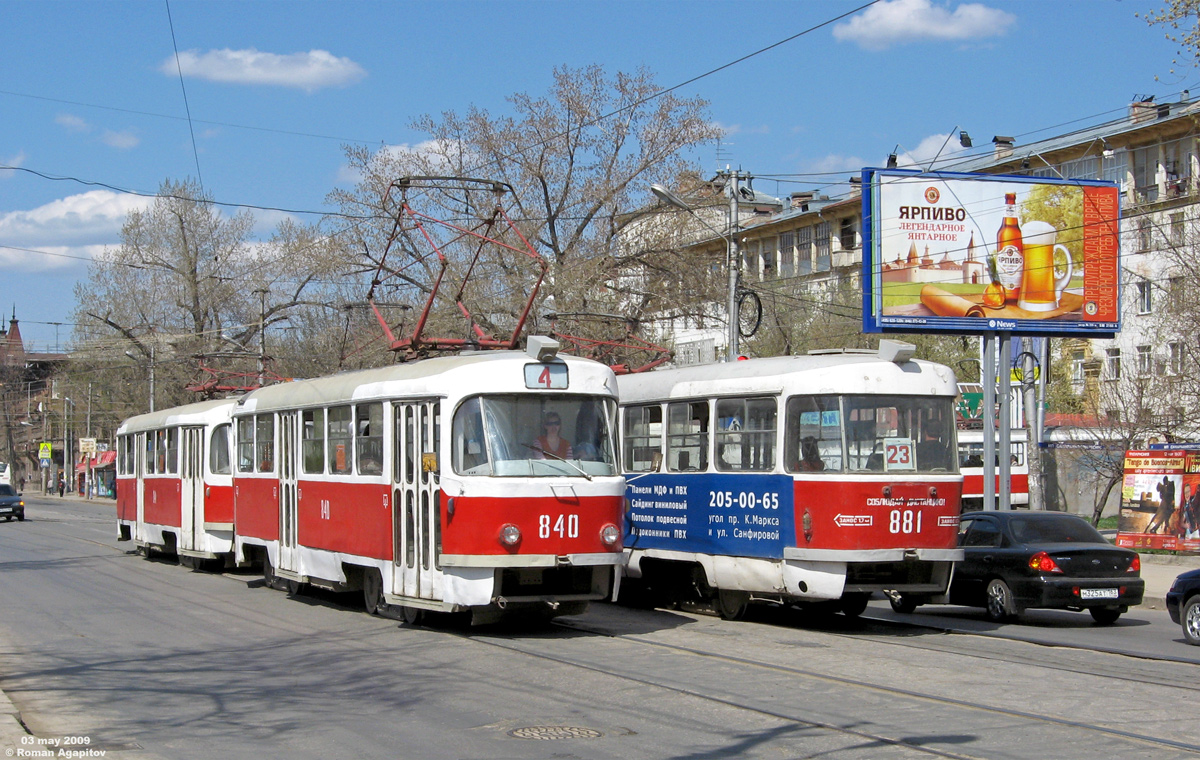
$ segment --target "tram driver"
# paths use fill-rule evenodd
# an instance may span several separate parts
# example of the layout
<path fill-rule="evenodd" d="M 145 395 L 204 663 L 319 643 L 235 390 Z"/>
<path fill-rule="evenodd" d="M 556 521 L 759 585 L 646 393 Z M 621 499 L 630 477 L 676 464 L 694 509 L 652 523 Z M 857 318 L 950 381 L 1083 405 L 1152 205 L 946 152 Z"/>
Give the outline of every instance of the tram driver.
<path fill-rule="evenodd" d="M 551 458 L 563 460 L 574 458 L 570 442 L 560 434 L 562 425 L 560 414 L 552 411 L 544 415 L 542 424 L 543 434 L 537 438 L 533 447 L 536 451 L 538 458 L 546 458 L 546 454 Z"/>
<path fill-rule="evenodd" d="M 927 417 L 924 421 L 921 433 L 922 439 L 917 443 L 915 448 L 917 468 L 921 470 L 951 470 L 950 459 L 950 450 L 947 442 L 946 427 L 942 419 L 935 417 Z"/>

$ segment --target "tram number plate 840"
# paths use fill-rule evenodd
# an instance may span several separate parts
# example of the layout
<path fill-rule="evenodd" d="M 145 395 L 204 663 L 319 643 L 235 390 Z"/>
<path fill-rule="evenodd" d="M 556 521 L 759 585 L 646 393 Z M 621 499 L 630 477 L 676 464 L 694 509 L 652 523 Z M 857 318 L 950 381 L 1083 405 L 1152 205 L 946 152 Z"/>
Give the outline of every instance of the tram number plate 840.
<path fill-rule="evenodd" d="M 560 514 L 555 518 L 548 514 L 541 514 L 539 518 L 539 527 L 538 532 L 539 538 L 548 538 L 552 535 L 569 538 L 577 538 L 579 534 L 579 514 Z"/>

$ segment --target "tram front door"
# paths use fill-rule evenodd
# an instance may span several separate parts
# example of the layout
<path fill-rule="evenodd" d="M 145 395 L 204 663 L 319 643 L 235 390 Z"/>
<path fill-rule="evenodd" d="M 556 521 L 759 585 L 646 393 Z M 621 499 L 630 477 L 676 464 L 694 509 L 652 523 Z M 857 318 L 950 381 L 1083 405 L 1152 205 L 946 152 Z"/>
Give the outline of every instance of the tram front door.
<path fill-rule="evenodd" d="M 438 474 L 435 467 L 436 457 L 423 456 L 438 451 L 438 436 L 440 417 L 440 403 L 434 400 L 394 404 L 394 449 L 396 464 L 392 494 L 393 533 L 392 593 L 403 596 L 433 600 L 440 598 L 440 569 L 438 565 L 440 548 L 440 508 L 438 494 Z"/>
<path fill-rule="evenodd" d="M 198 552 L 202 550 L 201 546 L 204 528 L 203 427 L 194 426 L 181 428 L 181 450 L 182 458 L 180 463 L 181 487 L 181 538 L 179 550 L 186 552 Z"/>
<path fill-rule="evenodd" d="M 297 458 L 298 412 L 284 412 L 279 415 L 279 454 L 278 458 L 279 480 L 278 500 L 279 506 L 279 548 L 278 569 L 286 573 L 300 573 L 297 545 Z"/>

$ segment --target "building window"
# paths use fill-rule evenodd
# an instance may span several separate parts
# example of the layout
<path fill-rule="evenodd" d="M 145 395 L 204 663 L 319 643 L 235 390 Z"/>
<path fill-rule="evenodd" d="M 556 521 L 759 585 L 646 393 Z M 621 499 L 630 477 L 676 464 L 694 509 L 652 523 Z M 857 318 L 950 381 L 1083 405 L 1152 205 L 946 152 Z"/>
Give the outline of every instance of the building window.
<path fill-rule="evenodd" d="M 1152 283 L 1148 280 L 1142 279 L 1137 284 L 1137 308 L 1139 314 L 1149 314 L 1152 310 Z"/>
<path fill-rule="evenodd" d="M 812 273 L 812 243 L 813 231 L 812 227 L 804 227 L 796 231 L 796 249 L 797 275 L 804 276 Z"/>
<path fill-rule="evenodd" d="M 780 239 L 780 252 L 779 275 L 783 278 L 789 278 L 794 276 L 796 271 L 795 264 L 795 233 L 791 231 L 781 234 Z"/>
<path fill-rule="evenodd" d="M 1150 376 L 1152 369 L 1152 348 L 1148 345 L 1140 345 L 1136 347 L 1137 355 L 1137 372 L 1140 377 L 1146 377 Z"/>
<path fill-rule="evenodd" d="M 762 279 L 777 278 L 776 261 L 776 253 L 777 237 L 771 236 L 761 241 Z"/>
<path fill-rule="evenodd" d="M 816 225 L 815 240 L 815 272 L 828 272 L 831 268 L 831 224 L 828 222 L 822 222 Z"/>
<path fill-rule="evenodd" d="M 1182 372 L 1184 347 L 1181 342 L 1176 341 L 1168 343 L 1168 352 L 1167 373 L 1172 376 L 1179 376 Z"/>
<path fill-rule="evenodd" d="M 847 218 L 842 219 L 840 225 L 839 238 L 842 250 L 848 250 L 858 248 L 857 238 L 856 221 L 852 216 Z"/>
<path fill-rule="evenodd" d="M 1184 246 L 1185 226 L 1185 213 L 1172 213 L 1169 218 L 1170 220 L 1170 230 L 1171 244 L 1176 247 Z"/>
<path fill-rule="evenodd" d="M 1121 348 L 1108 348 L 1106 352 L 1104 363 L 1104 379 L 1112 381 L 1120 379 L 1121 373 Z"/>
<path fill-rule="evenodd" d="M 1138 251 L 1148 251 L 1151 247 L 1151 234 L 1152 226 L 1150 220 L 1144 217 L 1138 219 L 1137 225 L 1138 243 Z"/>
<path fill-rule="evenodd" d="M 1071 358 L 1071 378 L 1073 383 L 1083 383 L 1085 379 L 1085 369 L 1086 357 L 1084 351 L 1080 350 L 1072 351 Z"/>

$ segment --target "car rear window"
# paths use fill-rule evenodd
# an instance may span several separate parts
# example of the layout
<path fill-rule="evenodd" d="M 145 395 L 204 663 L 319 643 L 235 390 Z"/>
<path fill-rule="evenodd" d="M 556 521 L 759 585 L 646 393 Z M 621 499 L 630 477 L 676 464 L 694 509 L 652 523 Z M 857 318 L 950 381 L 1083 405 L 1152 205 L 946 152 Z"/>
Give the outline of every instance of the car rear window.
<path fill-rule="evenodd" d="M 1039 519 L 1014 518 L 1010 522 L 1011 532 L 1014 539 L 1023 543 L 1064 543 L 1069 542 L 1092 543 L 1108 543 L 1090 524 L 1077 517 L 1062 514 L 1062 516 Z"/>

